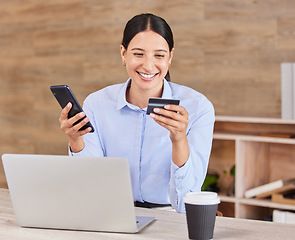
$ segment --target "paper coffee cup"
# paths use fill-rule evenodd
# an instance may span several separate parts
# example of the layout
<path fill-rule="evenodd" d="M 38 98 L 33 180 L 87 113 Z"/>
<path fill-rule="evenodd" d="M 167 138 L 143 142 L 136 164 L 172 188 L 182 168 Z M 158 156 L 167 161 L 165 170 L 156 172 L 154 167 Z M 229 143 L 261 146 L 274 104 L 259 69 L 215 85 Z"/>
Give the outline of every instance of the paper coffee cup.
<path fill-rule="evenodd" d="M 183 199 L 185 204 L 188 230 L 189 238 L 192 239 L 205 240 L 212 239 L 213 237 L 215 223 L 217 208 L 220 200 L 216 192 L 210 192 L 204 191 L 202 192 L 192 192 L 187 194 Z"/>

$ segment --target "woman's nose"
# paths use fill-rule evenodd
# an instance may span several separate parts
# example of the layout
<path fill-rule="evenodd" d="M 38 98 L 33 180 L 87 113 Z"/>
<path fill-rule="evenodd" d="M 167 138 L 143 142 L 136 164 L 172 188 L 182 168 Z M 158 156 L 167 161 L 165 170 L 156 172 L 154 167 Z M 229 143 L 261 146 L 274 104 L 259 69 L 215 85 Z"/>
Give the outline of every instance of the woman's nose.
<path fill-rule="evenodd" d="M 145 70 L 146 71 L 149 73 L 151 73 L 154 67 L 154 61 L 150 58 L 145 58 L 143 62 L 143 67 Z"/>

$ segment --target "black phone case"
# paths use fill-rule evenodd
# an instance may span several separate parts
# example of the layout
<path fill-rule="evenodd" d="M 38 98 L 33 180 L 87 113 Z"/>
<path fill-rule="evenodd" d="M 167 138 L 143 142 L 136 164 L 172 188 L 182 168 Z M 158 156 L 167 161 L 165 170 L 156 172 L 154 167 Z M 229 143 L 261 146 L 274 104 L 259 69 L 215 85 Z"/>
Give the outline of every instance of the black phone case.
<path fill-rule="evenodd" d="M 83 110 L 70 89 L 67 85 L 54 85 L 56 86 L 51 86 L 50 89 L 58 102 L 60 105 L 62 109 L 70 102 L 72 103 L 72 107 L 70 111 L 69 110 L 68 118 L 70 118 L 76 115 L 77 113 L 82 112 L 83 112 Z M 90 122 L 89 120 L 89 122 L 79 129 L 79 131 L 84 130 L 89 127 L 93 128 L 92 129 L 91 132 L 94 132 L 94 128 Z M 75 125 L 84 119 L 85 117 L 76 122 L 73 124 Z"/>
<path fill-rule="evenodd" d="M 148 103 L 147 114 L 148 116 L 150 113 L 154 113 L 153 110 L 155 108 L 164 108 L 165 105 L 179 105 L 180 101 L 180 100 L 175 99 L 171 99 L 155 98 L 150 98 Z"/>

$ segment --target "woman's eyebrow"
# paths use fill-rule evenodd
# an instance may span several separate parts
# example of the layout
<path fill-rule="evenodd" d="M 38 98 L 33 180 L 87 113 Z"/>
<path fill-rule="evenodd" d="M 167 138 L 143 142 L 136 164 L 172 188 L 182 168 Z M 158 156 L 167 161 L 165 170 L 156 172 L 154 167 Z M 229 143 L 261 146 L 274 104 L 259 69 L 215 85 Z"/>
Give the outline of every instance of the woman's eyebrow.
<path fill-rule="evenodd" d="M 132 48 L 131 51 L 135 51 L 139 50 L 140 51 L 144 51 L 144 49 L 138 48 Z"/>
<path fill-rule="evenodd" d="M 159 49 L 154 51 L 158 52 L 167 52 L 167 50 L 163 49 Z"/>
<path fill-rule="evenodd" d="M 144 49 L 135 47 L 136 48 L 132 48 L 131 51 L 146 51 Z M 167 52 L 167 50 L 163 49 L 159 49 L 155 50 L 155 52 Z"/>

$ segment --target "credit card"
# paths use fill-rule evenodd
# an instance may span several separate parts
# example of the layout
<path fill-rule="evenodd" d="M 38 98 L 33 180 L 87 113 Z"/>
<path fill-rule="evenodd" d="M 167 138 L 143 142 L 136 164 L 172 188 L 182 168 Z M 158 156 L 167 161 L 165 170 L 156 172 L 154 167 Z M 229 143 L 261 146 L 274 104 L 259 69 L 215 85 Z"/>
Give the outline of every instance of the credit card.
<path fill-rule="evenodd" d="M 165 105 L 179 105 L 180 101 L 180 100 L 175 99 L 171 99 L 155 98 L 150 98 L 148 103 L 147 114 L 148 116 L 150 113 L 154 113 L 153 110 L 155 108 L 164 108 Z"/>

